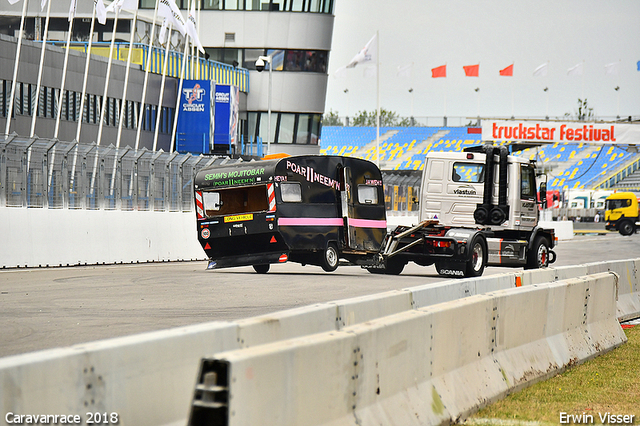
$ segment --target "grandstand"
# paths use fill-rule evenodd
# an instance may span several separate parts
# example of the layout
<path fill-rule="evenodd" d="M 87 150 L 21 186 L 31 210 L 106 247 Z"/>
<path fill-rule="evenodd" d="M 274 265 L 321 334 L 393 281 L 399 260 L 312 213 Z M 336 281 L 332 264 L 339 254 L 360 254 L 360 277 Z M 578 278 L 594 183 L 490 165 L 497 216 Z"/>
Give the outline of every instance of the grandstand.
<path fill-rule="evenodd" d="M 376 155 L 376 128 L 370 127 L 347 127 L 325 126 L 321 142 L 320 153 L 326 155 L 338 155 L 351 156 L 379 162 L 381 170 L 421 170 L 426 153 L 430 151 L 458 151 L 465 147 L 480 144 L 481 138 L 477 128 L 467 127 L 380 127 L 380 153 L 378 159 Z"/>
<path fill-rule="evenodd" d="M 324 126 L 320 148 L 320 153 L 326 155 L 337 155 L 352 156 L 378 162 L 382 170 L 422 170 L 425 156 L 428 152 L 459 151 L 466 147 L 481 144 L 481 135 L 478 127 L 380 127 L 380 155 L 376 158 L 376 127 L 354 127 Z M 636 164 L 635 168 L 624 173 L 617 182 L 640 167 L 640 154 L 628 152 L 622 148 L 615 146 L 601 146 L 579 143 L 554 143 L 532 148 L 527 148 L 514 154 L 534 160 L 543 165 L 548 174 L 548 190 L 589 189 L 602 186 L 609 181 L 611 176 Z M 613 186 L 607 183 L 606 188 Z"/>

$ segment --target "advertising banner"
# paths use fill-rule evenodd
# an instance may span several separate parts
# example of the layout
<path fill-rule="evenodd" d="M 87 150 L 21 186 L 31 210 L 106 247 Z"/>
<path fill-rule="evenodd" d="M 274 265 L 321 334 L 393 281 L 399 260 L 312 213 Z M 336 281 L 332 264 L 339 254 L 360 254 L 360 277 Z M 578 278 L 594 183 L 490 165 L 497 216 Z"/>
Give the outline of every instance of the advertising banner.
<path fill-rule="evenodd" d="M 202 153 L 207 154 L 211 152 L 211 146 L 213 142 L 214 126 L 214 98 L 211 93 L 215 90 L 215 82 L 207 80 L 184 80 L 181 97 L 176 138 L 176 150 L 179 152 Z"/>
<path fill-rule="evenodd" d="M 610 123 L 578 122 L 521 121 L 513 120 L 501 120 L 497 121 L 483 120 L 482 125 L 482 140 L 508 140 L 506 141 L 581 143 L 629 145 L 640 144 L 640 125 L 634 124 Z"/>
<path fill-rule="evenodd" d="M 233 147 L 237 146 L 239 115 L 239 87 L 231 85 L 217 85 L 215 97 L 215 120 L 214 149 L 218 152 L 222 151 L 227 152 Z"/>

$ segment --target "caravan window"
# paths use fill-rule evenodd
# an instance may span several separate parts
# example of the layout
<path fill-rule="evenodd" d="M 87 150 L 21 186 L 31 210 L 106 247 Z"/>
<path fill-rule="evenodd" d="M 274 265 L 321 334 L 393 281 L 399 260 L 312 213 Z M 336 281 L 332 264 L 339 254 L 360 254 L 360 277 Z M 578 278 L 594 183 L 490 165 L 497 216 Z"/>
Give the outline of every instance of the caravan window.
<path fill-rule="evenodd" d="M 283 203 L 284 202 L 301 202 L 302 199 L 301 194 L 301 187 L 300 183 L 294 182 L 284 182 L 280 184 L 280 190 Z"/>
<path fill-rule="evenodd" d="M 376 186 L 364 185 L 358 185 L 358 202 L 361 204 L 378 204 L 378 192 Z"/>
<path fill-rule="evenodd" d="M 257 185 L 253 186 L 223 189 L 216 191 L 203 191 L 203 201 L 205 213 L 207 217 L 265 211 L 268 209 L 268 202 L 266 185 Z"/>
<path fill-rule="evenodd" d="M 202 192 L 205 211 L 208 217 L 213 214 L 208 212 L 214 212 L 220 210 L 221 205 L 220 200 L 220 192 Z"/>

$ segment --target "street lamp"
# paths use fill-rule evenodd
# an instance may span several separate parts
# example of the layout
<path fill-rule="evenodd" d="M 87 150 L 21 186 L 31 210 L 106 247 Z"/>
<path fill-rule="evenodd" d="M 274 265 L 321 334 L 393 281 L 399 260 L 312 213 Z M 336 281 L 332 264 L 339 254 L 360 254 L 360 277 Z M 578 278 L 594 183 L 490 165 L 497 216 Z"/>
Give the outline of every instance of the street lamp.
<path fill-rule="evenodd" d="M 620 96 L 619 92 L 620 88 L 621 87 L 617 86 L 613 89 L 616 91 L 617 95 L 617 119 L 620 119 L 619 107 L 620 103 Z"/>
<path fill-rule="evenodd" d="M 272 88 L 272 55 L 266 56 L 259 56 L 255 63 L 256 69 L 258 72 L 262 72 L 265 67 L 265 63 L 269 63 L 269 78 L 268 101 L 268 124 L 267 147 L 267 155 L 271 154 L 270 153 L 270 148 L 271 126 L 271 110 Z"/>

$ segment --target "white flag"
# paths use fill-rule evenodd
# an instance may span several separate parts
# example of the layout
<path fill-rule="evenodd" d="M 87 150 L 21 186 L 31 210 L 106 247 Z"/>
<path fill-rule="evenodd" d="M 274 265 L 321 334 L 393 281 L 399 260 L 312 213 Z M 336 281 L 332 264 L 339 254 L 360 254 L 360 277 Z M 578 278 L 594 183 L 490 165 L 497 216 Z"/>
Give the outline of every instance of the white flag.
<path fill-rule="evenodd" d="M 605 75 L 616 75 L 618 74 L 619 62 L 613 62 L 615 63 L 606 64 L 605 67 Z"/>
<path fill-rule="evenodd" d="M 567 74 L 568 75 L 582 75 L 583 73 L 583 63 L 579 63 L 573 67 L 568 69 Z"/>
<path fill-rule="evenodd" d="M 403 78 L 410 78 L 411 76 L 411 72 L 414 64 L 412 61 L 411 63 L 403 66 L 398 66 L 397 69 L 397 76 Z"/>
<path fill-rule="evenodd" d="M 186 23 L 178 8 L 173 0 L 160 0 L 158 11 L 158 15 L 166 18 L 168 22 L 172 24 L 175 29 L 179 31 L 184 36 L 186 32 Z"/>
<path fill-rule="evenodd" d="M 101 25 L 106 25 L 107 13 L 103 0 L 94 0 L 94 6 L 96 10 L 96 14 L 98 21 Z"/>
<path fill-rule="evenodd" d="M 159 42 L 160 44 L 164 44 L 166 40 L 167 31 L 168 23 L 166 17 L 163 21 L 159 34 Z"/>
<path fill-rule="evenodd" d="M 186 25 L 186 29 L 187 33 L 191 38 L 193 44 L 197 47 L 200 52 L 204 54 L 205 51 L 199 39 L 197 31 L 195 15 L 196 14 L 195 5 L 195 0 L 192 4 L 187 20 Z"/>
<path fill-rule="evenodd" d="M 356 65 L 374 62 L 376 59 L 377 39 L 375 34 L 358 54 L 354 56 L 347 66 L 347 68 L 354 68 Z"/>
<path fill-rule="evenodd" d="M 547 74 L 548 66 L 548 62 L 537 67 L 534 71 L 533 76 L 546 76 Z"/>
<path fill-rule="evenodd" d="M 15 4 L 19 1 L 21 0 L 8 0 L 8 1 L 11 5 Z"/>
<path fill-rule="evenodd" d="M 116 8 L 117 8 L 119 14 L 123 8 L 124 10 L 135 11 L 138 9 L 138 0 L 114 0 L 107 8 L 107 12 L 115 12 Z"/>
<path fill-rule="evenodd" d="M 41 0 L 41 11 L 43 11 L 47 3 L 47 0 Z"/>
<path fill-rule="evenodd" d="M 68 20 L 71 21 L 75 18 L 77 2 L 77 0 L 71 0 L 70 3 Z"/>

